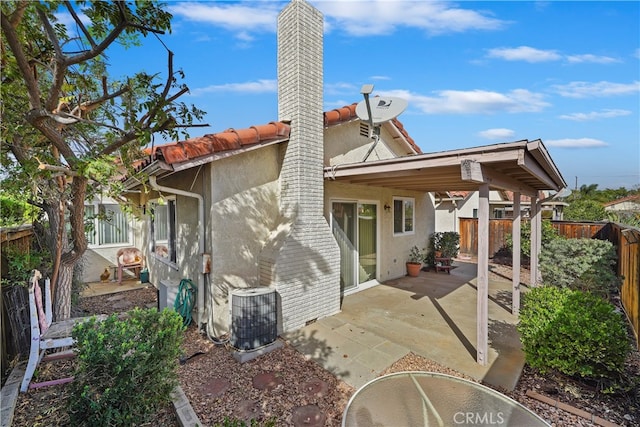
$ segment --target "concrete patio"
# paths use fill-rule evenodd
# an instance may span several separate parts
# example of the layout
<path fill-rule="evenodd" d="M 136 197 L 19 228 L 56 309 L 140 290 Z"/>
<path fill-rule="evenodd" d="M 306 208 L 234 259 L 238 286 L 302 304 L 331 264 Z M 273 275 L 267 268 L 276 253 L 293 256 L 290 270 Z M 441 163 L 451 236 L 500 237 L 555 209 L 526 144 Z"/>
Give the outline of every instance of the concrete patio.
<path fill-rule="evenodd" d="M 524 365 L 524 356 L 515 326 L 517 318 L 511 314 L 511 281 L 489 281 L 489 362 L 486 367 L 476 363 L 476 264 L 456 260 L 450 274 L 422 271 L 419 277 L 403 277 L 345 297 L 339 314 L 319 320 L 302 329 L 282 336 L 302 353 L 315 360 L 344 381 L 357 388 L 378 376 L 383 370 L 408 353 L 412 352 L 489 384 L 511 390 L 516 386 Z"/>

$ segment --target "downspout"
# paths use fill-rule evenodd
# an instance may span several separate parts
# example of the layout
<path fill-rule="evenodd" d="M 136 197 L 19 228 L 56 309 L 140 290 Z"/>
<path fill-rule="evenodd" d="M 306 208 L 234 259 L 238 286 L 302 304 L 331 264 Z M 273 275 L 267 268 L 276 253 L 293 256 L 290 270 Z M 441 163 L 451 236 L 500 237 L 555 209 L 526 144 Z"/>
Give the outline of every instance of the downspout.
<path fill-rule="evenodd" d="M 155 175 L 149 175 L 149 183 L 154 190 L 161 191 L 182 196 L 196 198 L 198 201 L 198 233 L 199 237 L 198 241 L 199 253 L 202 256 L 205 252 L 205 241 L 204 218 L 204 199 L 200 194 L 179 189 L 162 186 L 157 183 Z M 202 326 L 202 321 L 204 317 L 204 290 L 205 276 L 204 267 L 201 266 L 199 274 L 199 279 L 197 287 L 197 296 L 198 330 L 200 330 Z"/>

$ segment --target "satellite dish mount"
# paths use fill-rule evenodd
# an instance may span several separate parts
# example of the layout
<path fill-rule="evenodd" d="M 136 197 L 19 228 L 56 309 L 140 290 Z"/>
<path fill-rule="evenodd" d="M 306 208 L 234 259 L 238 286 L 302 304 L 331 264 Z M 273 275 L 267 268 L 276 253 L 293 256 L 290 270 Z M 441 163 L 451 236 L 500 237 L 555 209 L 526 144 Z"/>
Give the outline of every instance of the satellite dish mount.
<path fill-rule="evenodd" d="M 372 93 L 374 85 L 370 84 L 366 84 L 361 87 L 361 92 L 365 99 L 356 105 L 356 115 L 363 121 L 367 122 L 369 126 L 369 138 L 373 139 L 374 141 L 362 161 L 365 162 L 379 141 L 380 131 L 381 124 L 394 119 L 406 109 L 408 105 L 407 101 L 401 98 L 389 97 L 375 97 L 374 101 L 372 105 L 368 96 Z"/>

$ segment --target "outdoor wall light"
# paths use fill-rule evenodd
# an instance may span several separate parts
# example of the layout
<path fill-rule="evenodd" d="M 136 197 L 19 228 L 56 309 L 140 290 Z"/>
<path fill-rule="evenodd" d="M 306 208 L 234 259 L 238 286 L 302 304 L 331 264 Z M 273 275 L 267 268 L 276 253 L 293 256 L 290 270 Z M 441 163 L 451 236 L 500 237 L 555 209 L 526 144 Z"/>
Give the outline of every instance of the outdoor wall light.
<path fill-rule="evenodd" d="M 387 204 L 384 205 L 384 209 L 386 212 L 390 212 L 391 208 L 391 206 Z"/>

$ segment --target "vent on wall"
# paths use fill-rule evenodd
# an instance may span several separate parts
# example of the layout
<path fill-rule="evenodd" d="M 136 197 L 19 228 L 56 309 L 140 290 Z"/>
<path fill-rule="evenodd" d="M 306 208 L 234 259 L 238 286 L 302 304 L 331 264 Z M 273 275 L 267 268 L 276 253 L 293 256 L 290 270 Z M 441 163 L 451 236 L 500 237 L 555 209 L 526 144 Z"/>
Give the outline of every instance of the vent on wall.
<path fill-rule="evenodd" d="M 233 290 L 231 294 L 231 323 L 232 327 L 231 336 L 231 345 L 238 350 L 253 350 L 267 345 L 277 340 L 277 301 L 275 289 L 260 287 Z"/>

